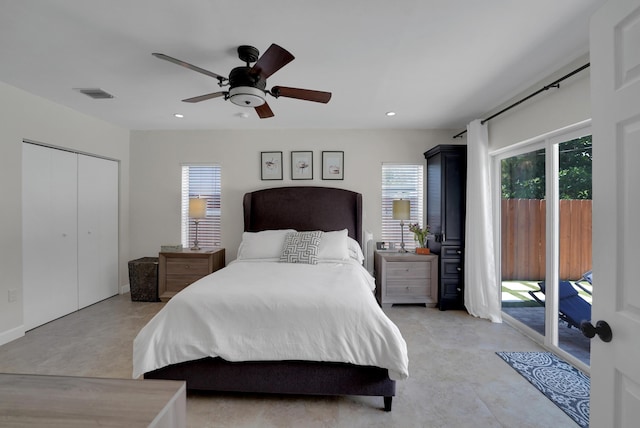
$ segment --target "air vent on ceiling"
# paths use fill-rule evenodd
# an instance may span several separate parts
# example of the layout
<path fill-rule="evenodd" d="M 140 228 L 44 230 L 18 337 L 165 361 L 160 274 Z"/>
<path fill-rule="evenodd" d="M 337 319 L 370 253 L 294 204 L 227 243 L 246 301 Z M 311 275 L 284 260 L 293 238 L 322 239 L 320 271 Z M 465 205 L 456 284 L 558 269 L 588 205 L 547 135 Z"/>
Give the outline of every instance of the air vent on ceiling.
<path fill-rule="evenodd" d="M 73 88 L 76 90 L 92 98 L 97 99 L 107 99 L 114 98 L 114 96 L 98 88 Z"/>

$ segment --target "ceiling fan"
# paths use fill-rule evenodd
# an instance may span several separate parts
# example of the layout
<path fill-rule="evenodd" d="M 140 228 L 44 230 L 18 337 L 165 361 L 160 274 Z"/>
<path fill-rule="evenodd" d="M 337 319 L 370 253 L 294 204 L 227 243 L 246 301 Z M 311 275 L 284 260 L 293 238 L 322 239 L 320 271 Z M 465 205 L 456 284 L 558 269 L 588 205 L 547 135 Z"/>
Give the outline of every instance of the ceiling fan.
<path fill-rule="evenodd" d="M 161 53 L 153 53 L 154 56 L 217 79 L 219 87 L 229 87 L 226 91 L 220 91 L 181 100 L 184 102 L 195 103 L 215 98 L 222 97 L 237 105 L 245 107 L 253 107 L 261 119 L 273 117 L 274 114 L 266 101 L 266 93 L 276 98 L 285 97 L 328 104 L 332 94 L 327 92 L 280 86 L 274 86 L 270 90 L 266 89 L 266 79 L 293 60 L 294 56 L 290 52 L 273 43 L 260 57 L 259 52 L 254 46 L 242 45 L 237 48 L 238 56 L 247 65 L 233 68 L 230 73 L 228 78 Z"/>

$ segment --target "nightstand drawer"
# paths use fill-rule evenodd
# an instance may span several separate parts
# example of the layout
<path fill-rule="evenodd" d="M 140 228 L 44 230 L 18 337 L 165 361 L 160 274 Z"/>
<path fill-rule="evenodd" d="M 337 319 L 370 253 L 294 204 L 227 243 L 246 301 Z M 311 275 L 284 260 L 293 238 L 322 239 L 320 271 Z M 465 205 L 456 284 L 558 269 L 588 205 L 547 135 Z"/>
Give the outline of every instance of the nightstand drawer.
<path fill-rule="evenodd" d="M 394 279 L 408 278 L 425 279 L 430 276 L 430 264 L 426 263 L 406 262 L 390 262 L 386 264 L 387 281 L 391 281 L 392 277 Z"/>
<path fill-rule="evenodd" d="M 424 281 L 420 283 L 413 281 L 388 281 L 386 285 L 386 297 L 427 297 L 431 296 L 431 287 Z"/>
<path fill-rule="evenodd" d="M 190 274 L 198 276 L 207 275 L 210 271 L 208 259 L 186 258 L 169 258 L 167 261 L 167 273 L 172 275 L 177 274 Z"/>
<path fill-rule="evenodd" d="M 202 275 L 197 275 L 179 274 L 181 275 L 174 274 L 170 274 L 166 276 L 166 291 L 178 291 L 182 289 L 203 277 Z"/>

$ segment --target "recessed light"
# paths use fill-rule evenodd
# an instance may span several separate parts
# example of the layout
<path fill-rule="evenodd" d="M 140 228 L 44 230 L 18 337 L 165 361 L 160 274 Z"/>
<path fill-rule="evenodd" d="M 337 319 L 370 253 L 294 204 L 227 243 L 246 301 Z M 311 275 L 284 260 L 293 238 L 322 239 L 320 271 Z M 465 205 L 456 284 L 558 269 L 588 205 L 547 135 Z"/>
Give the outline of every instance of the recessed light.
<path fill-rule="evenodd" d="M 396 115 L 396 112 L 392 111 L 390 111 L 386 113 L 386 116 L 391 117 Z"/>
<path fill-rule="evenodd" d="M 179 118 L 184 118 L 184 115 L 179 113 L 175 113 L 174 116 L 174 117 Z"/>

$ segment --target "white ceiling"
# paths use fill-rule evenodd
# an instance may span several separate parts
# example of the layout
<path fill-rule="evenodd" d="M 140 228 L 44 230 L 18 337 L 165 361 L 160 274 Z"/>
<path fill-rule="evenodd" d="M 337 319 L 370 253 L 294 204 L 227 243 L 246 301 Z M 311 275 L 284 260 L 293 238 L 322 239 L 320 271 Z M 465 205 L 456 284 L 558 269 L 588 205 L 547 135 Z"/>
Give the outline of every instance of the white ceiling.
<path fill-rule="evenodd" d="M 588 18 L 604 0 L 335 0 L 312 1 L 296 0 L 106 0 L 0 0 L 0 81 L 128 129 L 372 129 L 458 129 L 521 92 L 534 83 L 588 52 Z M 219 90 L 215 79 L 151 56 L 158 51 L 222 75 L 242 64 L 235 51 L 239 44 L 253 45 L 263 53 L 272 42 L 290 51 L 297 58 L 268 79 L 267 88 L 277 85 L 329 91 L 334 94 L 328 105 L 285 98 L 267 98 L 276 117 L 260 120 L 252 109 L 241 108 L 219 98 L 195 104 L 184 103 L 179 100 Z M 112 100 L 93 100 L 72 88 L 100 88 L 116 96 Z M 398 112 L 394 118 L 384 116 L 390 110 Z M 184 113 L 185 119 L 173 118 L 175 112 Z M 249 112 L 249 118 L 241 118 L 241 112 Z"/>

